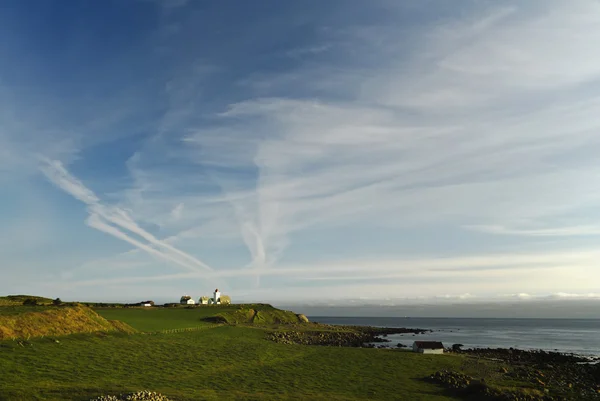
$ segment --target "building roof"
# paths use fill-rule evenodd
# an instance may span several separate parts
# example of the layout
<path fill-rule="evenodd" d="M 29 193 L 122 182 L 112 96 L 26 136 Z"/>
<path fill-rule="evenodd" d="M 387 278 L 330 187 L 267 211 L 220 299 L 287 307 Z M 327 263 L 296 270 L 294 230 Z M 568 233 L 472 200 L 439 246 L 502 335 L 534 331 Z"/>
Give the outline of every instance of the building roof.
<path fill-rule="evenodd" d="M 414 344 L 418 347 L 416 348 L 425 349 L 442 349 L 444 348 L 442 342 L 434 341 L 415 341 Z"/>

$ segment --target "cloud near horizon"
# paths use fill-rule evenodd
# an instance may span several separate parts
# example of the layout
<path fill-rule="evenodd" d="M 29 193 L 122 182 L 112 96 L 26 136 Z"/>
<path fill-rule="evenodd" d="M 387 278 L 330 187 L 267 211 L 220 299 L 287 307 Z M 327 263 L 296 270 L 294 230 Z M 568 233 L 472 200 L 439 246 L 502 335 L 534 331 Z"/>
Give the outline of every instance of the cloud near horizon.
<path fill-rule="evenodd" d="M 18 70 L 19 63 L 0 63 L 0 104 L 8 117 L 0 126 L 0 144 L 5 151 L 0 170 L 11 196 L 34 197 L 18 184 L 24 181 L 50 195 L 44 203 L 60 219 L 61 229 L 83 242 L 78 250 L 57 238 L 47 239 L 63 252 L 44 267 L 44 254 L 30 260 L 14 253 L 9 261 L 30 274 L 43 271 L 40 282 L 25 284 L 17 273 L 0 288 L 1 292 L 32 288 L 44 293 L 65 292 L 70 296 L 114 297 L 125 284 L 131 297 L 144 295 L 149 283 L 164 283 L 164 295 L 172 296 L 227 279 L 228 293 L 263 299 L 313 299 L 315 291 L 332 298 L 375 297 L 455 297 L 473 300 L 515 294 L 522 299 L 555 294 L 598 294 L 600 277 L 595 241 L 600 234 L 600 166 L 595 155 L 599 152 L 600 62 L 594 47 L 600 40 L 600 3 L 584 0 L 567 3 L 553 1 L 499 6 L 477 2 L 409 6 L 382 1 L 367 4 L 315 3 L 305 6 L 277 4 L 240 23 L 245 12 L 259 12 L 248 5 L 228 14 L 223 6 L 177 1 L 167 8 L 150 1 L 128 5 L 120 15 L 123 41 L 108 51 L 109 38 L 94 35 L 95 24 L 78 25 L 84 46 L 97 50 L 62 71 L 58 66 L 85 52 L 74 38 L 65 53 L 35 56 L 49 65 L 46 72 Z M 78 201 L 85 217 L 64 206 L 68 200 L 55 194 L 56 188 Z M 8 78 L 25 82 L 33 91 L 20 93 Z M 35 180 L 39 171 L 55 186 L 50 190 Z M 43 104 L 56 101 L 56 114 L 43 112 Z M 28 213 L 15 202 L 3 208 Z M 26 44 L 32 49 L 40 45 L 35 37 Z M 99 11 L 111 14 L 116 11 L 98 4 Z M 105 78 L 92 85 L 92 72 Z M 89 227 L 108 235 L 99 238 Z M 79 17 L 95 22 L 92 14 Z"/>

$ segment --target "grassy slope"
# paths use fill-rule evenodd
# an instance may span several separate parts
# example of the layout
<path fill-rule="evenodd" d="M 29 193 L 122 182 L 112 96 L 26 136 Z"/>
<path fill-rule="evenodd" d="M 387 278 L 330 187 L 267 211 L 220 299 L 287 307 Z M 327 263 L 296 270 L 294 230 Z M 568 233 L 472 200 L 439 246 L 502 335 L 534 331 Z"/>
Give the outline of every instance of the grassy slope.
<path fill-rule="evenodd" d="M 13 342 L 0 343 L 0 400 L 85 400 L 102 393 L 115 393 L 146 388 L 163 393 L 177 400 L 255 399 L 260 400 L 284 399 L 343 400 L 364 399 L 449 400 L 439 387 L 422 381 L 423 377 L 441 368 L 455 368 L 463 362 L 462 357 L 448 355 L 440 356 L 419 355 L 408 352 L 371 349 L 281 345 L 265 340 L 263 330 L 246 327 L 221 326 L 197 331 L 171 334 L 97 335 L 79 335 L 62 338 L 59 344 L 42 339 L 33 340 L 31 347 L 19 347 Z"/>
<path fill-rule="evenodd" d="M 32 336 L 60 336 L 74 333 L 123 330 L 128 331 L 134 331 L 120 322 L 112 323 L 101 317 L 91 309 L 79 306 L 69 307 L 50 307 L 46 308 L 30 307 L 17 307 L 1 307 L 12 312 L 0 314 L 0 339 L 25 338 Z M 22 313 L 14 313 L 15 309 Z"/>
<path fill-rule="evenodd" d="M 94 309 L 106 319 L 122 321 L 141 331 L 156 331 L 204 326 L 211 323 L 205 319 L 217 316 L 222 318 L 223 322 L 234 324 L 252 323 L 257 324 L 298 323 L 298 317 L 292 312 L 280 310 L 265 304 L 247 304 L 241 305 L 200 306 L 192 308 L 100 308 Z"/>

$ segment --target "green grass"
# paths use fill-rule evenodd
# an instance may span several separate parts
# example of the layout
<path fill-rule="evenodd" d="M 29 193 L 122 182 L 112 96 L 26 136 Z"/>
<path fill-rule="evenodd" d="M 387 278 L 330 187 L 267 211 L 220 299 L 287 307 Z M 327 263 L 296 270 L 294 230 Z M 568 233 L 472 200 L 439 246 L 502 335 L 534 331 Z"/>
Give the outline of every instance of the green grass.
<path fill-rule="evenodd" d="M 150 332 L 174 329 L 190 328 L 208 324 L 200 319 L 214 315 L 214 311 L 207 313 L 199 308 L 195 309 L 175 308 L 118 308 L 110 309 L 95 308 L 94 310 L 101 316 L 109 320 L 117 320 L 125 322 L 135 329 Z"/>
<path fill-rule="evenodd" d="M 44 338 L 31 341 L 31 346 L 22 347 L 11 341 L 0 342 L 0 400 L 85 400 L 101 394 L 125 392 L 146 389 L 161 392 L 177 401 L 238 399 L 261 400 L 285 399 L 296 400 L 450 400 L 438 386 L 425 382 L 422 378 L 441 368 L 457 368 L 463 363 L 463 357 L 448 355 L 434 356 L 389 350 L 285 345 L 273 343 L 265 339 L 263 330 L 249 327 L 221 326 L 197 331 L 170 334 L 132 334 L 91 334 L 62 337 L 59 344 Z"/>
<path fill-rule="evenodd" d="M 283 323 L 298 323 L 298 319 L 293 312 L 280 310 L 265 304 L 245 304 L 241 305 L 221 305 L 199 306 L 191 308 L 180 307 L 176 308 L 161 308 L 157 307 L 145 308 L 95 308 L 95 311 L 103 317 L 110 320 L 120 320 L 141 331 L 158 331 L 196 327 L 211 324 L 205 319 L 217 316 L 221 317 L 223 322 L 231 324 L 239 324 L 248 323 L 268 325 Z"/>
<path fill-rule="evenodd" d="M 17 315 L 30 312 L 39 312 L 57 308 L 54 306 L 46 306 L 48 305 L 40 306 L 30 306 L 14 305 L 8 306 L 4 305 L 4 306 L 0 305 L 0 316 L 6 316 Z"/>

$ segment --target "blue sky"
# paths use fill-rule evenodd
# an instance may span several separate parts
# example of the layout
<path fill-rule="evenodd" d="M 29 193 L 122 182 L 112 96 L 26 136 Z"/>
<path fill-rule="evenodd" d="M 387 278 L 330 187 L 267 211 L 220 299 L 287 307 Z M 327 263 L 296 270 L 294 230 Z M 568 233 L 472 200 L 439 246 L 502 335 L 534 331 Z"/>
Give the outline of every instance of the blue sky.
<path fill-rule="evenodd" d="M 198 297 L 217 287 L 235 299 L 277 301 L 410 299 L 467 300 L 559 298 L 599 299 L 600 173 L 600 55 L 600 4 L 596 1 L 469 2 L 423 1 L 196 2 L 183 0 L 6 2 L 0 8 L 0 212 L 1 293 L 30 293 L 78 300 L 173 300 L 185 293 Z"/>

